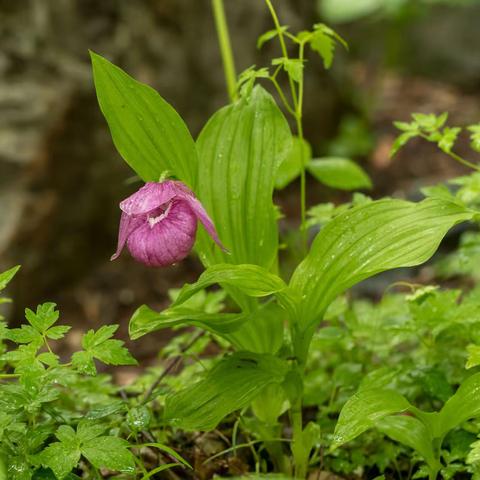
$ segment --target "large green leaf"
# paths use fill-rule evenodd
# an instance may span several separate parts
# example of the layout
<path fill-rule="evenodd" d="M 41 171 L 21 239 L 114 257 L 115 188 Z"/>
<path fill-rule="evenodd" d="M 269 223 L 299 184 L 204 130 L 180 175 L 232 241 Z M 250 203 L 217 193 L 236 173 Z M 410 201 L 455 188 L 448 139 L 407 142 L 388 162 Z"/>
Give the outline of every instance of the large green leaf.
<path fill-rule="evenodd" d="M 371 276 L 390 269 L 417 265 L 424 262 L 432 256 L 446 232 L 457 223 L 472 218 L 473 213 L 456 204 L 439 199 L 431 198 L 418 203 L 387 199 L 361 205 L 339 215 L 326 225 L 316 237 L 307 256 L 294 272 L 290 284 L 303 298 L 299 314 L 304 328 L 308 329 L 320 321 L 326 309 L 336 296 L 355 284 Z"/>
<path fill-rule="evenodd" d="M 443 436 L 452 429 L 469 419 L 480 416 L 480 372 L 466 379 L 460 386 L 457 391 L 445 404 L 439 414 L 439 436 Z"/>
<path fill-rule="evenodd" d="M 391 390 L 383 389 L 361 389 L 349 399 L 342 409 L 335 429 L 334 436 L 333 447 L 335 448 L 347 442 L 352 440 L 367 430 L 376 426 L 381 419 L 390 415 L 407 411 L 411 406 L 409 402 L 401 395 Z"/>
<path fill-rule="evenodd" d="M 377 429 L 389 437 L 396 441 L 412 448 L 420 454 L 431 467 L 437 466 L 437 462 L 433 448 L 432 438 L 426 426 L 419 420 L 414 417 L 407 415 L 397 415 L 393 416 L 388 416 L 378 421 L 376 425 Z"/>
<path fill-rule="evenodd" d="M 262 390 L 267 385 L 282 382 L 288 369 L 287 364 L 280 359 L 271 355 L 263 355 L 245 352 L 241 352 L 221 360 L 202 380 L 166 398 L 165 413 L 165 420 L 169 423 L 185 430 L 213 430 L 225 416 L 248 405 Z"/>
<path fill-rule="evenodd" d="M 137 339 L 146 334 L 155 331 L 181 325 L 191 325 L 203 328 L 213 333 L 222 335 L 233 332 L 239 328 L 248 318 L 248 314 L 220 313 L 208 313 L 184 307 L 175 307 L 167 309 L 161 312 L 156 312 L 144 304 L 134 312 L 129 324 L 129 334 L 132 339 Z"/>
<path fill-rule="evenodd" d="M 277 297 L 279 304 L 287 310 L 292 318 L 296 317 L 297 299 L 289 288 L 281 278 L 256 265 L 242 264 L 243 265 L 218 264 L 207 268 L 200 276 L 196 283 L 190 284 L 186 284 L 180 291 L 172 306 L 178 306 L 182 304 L 199 291 L 216 283 L 237 288 L 241 292 L 251 297 L 262 297 L 273 295 Z"/>
<path fill-rule="evenodd" d="M 330 187 L 345 190 L 369 189 L 373 186 L 367 173 L 358 165 L 350 159 L 335 157 L 324 157 L 326 158 L 313 159 L 307 166 L 309 172 L 320 182 Z"/>
<path fill-rule="evenodd" d="M 274 264 L 277 256 L 278 236 L 276 213 L 272 198 L 277 169 L 291 147 L 291 132 L 283 115 L 270 95 L 261 86 L 256 86 L 249 97 L 243 98 L 233 104 L 223 108 L 213 115 L 199 136 L 197 143 L 200 161 L 199 166 L 197 194 L 214 221 L 220 237 L 231 253 L 227 254 L 216 248 L 204 232 L 199 232 L 199 250 L 202 261 L 207 264 L 226 262 L 234 264 L 250 263 L 262 266 L 269 270 Z"/>
<path fill-rule="evenodd" d="M 91 52 L 95 86 L 100 107 L 108 123 L 115 146 L 124 159 L 144 181 L 158 181 L 162 173 L 167 170 L 194 188 L 196 181 L 198 162 L 195 145 L 186 125 L 176 111 L 152 88 L 135 80 L 118 67 L 114 65 L 101 56 Z"/>

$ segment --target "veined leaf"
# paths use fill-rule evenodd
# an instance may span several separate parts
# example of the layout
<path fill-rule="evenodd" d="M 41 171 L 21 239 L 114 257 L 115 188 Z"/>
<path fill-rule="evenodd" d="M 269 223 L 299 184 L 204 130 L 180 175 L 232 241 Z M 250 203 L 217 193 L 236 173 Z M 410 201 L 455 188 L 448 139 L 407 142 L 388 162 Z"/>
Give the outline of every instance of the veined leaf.
<path fill-rule="evenodd" d="M 18 271 L 20 269 L 20 265 L 18 265 L 4 272 L 0 273 L 0 291 L 2 291 L 12 279 Z"/>
<path fill-rule="evenodd" d="M 272 199 L 274 184 L 278 167 L 287 154 L 291 144 L 291 134 L 287 122 L 271 96 L 261 86 L 256 86 L 249 97 L 223 108 L 214 114 L 201 133 L 197 142 L 200 161 L 199 166 L 197 195 L 211 216 L 222 240 L 232 254 L 226 254 L 216 247 L 203 231 L 199 232 L 197 245 L 202 261 L 208 265 L 225 262 L 235 264 L 248 263 L 262 266 L 269 270 L 276 260 L 278 241 L 276 214 Z"/>
<path fill-rule="evenodd" d="M 376 424 L 377 429 L 392 439 L 402 444 L 410 447 L 417 451 L 431 467 L 436 466 L 437 463 L 433 449 L 432 440 L 428 430 L 422 422 L 414 417 L 405 415 L 396 415 L 383 418 Z"/>
<path fill-rule="evenodd" d="M 213 430 L 225 416 L 248 405 L 261 391 L 267 385 L 282 382 L 289 366 L 280 359 L 271 355 L 264 355 L 245 352 L 240 352 L 222 360 L 209 372 L 204 379 L 166 398 L 165 413 L 165 420 L 175 426 L 187 430 Z"/>
<path fill-rule="evenodd" d="M 418 203 L 387 199 L 360 205 L 337 216 L 322 229 L 315 239 L 307 256 L 295 271 L 290 282 L 292 289 L 302 295 L 303 301 L 300 307 L 299 316 L 306 329 L 320 321 L 327 307 L 338 295 L 357 283 L 378 273 L 395 268 L 413 266 L 423 263 L 432 256 L 446 232 L 455 224 L 472 218 L 474 214 L 459 205 L 436 198 L 430 198 Z"/>
<path fill-rule="evenodd" d="M 200 290 L 217 283 L 223 285 L 231 286 L 236 288 L 243 293 L 251 297 L 263 297 L 271 295 L 275 295 L 279 303 L 294 317 L 296 313 L 296 298 L 281 278 L 256 265 L 245 264 L 241 265 L 219 264 L 207 268 L 200 276 L 196 283 L 190 284 L 186 284 L 180 291 L 172 306 L 179 306 Z"/>
<path fill-rule="evenodd" d="M 146 334 L 154 331 L 179 325 L 192 325 L 203 328 L 213 333 L 220 335 L 233 332 L 239 328 L 248 318 L 246 314 L 224 313 L 207 313 L 188 308 L 180 307 L 176 307 L 170 308 L 161 312 L 157 312 L 145 305 L 141 305 L 134 313 L 130 321 L 129 328 L 129 334 L 132 339 L 137 339 Z"/>
<path fill-rule="evenodd" d="M 352 440 L 367 430 L 376 426 L 381 419 L 390 415 L 407 411 L 411 406 L 405 397 L 391 390 L 383 389 L 361 389 L 349 399 L 342 409 L 335 429 L 333 447 L 335 448 L 347 442 Z"/>
<path fill-rule="evenodd" d="M 279 32 L 283 33 L 287 31 L 289 27 L 287 26 L 281 26 L 279 30 L 275 29 L 274 29 L 267 31 L 258 37 L 257 44 L 257 49 L 261 49 L 264 44 L 277 36 Z"/>
<path fill-rule="evenodd" d="M 304 64 L 302 60 L 298 59 L 293 59 L 285 57 L 279 57 L 281 58 L 276 58 L 272 60 L 272 65 L 277 66 L 282 66 L 292 80 L 296 82 L 300 82 L 303 76 Z"/>
<path fill-rule="evenodd" d="M 444 405 L 439 414 L 439 436 L 446 434 L 452 429 L 469 419 L 480 416 L 480 372 L 466 379 L 460 386 L 457 391 Z"/>
<path fill-rule="evenodd" d="M 135 80 L 118 67 L 99 55 L 91 52 L 95 87 L 100 107 L 108 123 L 115 146 L 122 157 L 144 181 L 158 181 L 162 173 L 167 170 L 193 188 L 195 187 L 198 164 L 197 154 L 194 142 L 184 122 L 172 106 L 168 103 L 152 88 Z"/>
<path fill-rule="evenodd" d="M 284 336 L 284 328 L 286 321 L 286 312 L 277 304 L 273 302 L 268 302 L 261 305 L 250 313 L 247 317 L 247 321 L 241 324 L 239 328 L 232 332 L 222 335 L 239 351 L 248 351 L 258 353 L 267 353 L 276 354 L 283 344 Z"/>
<path fill-rule="evenodd" d="M 336 157 L 327 157 L 312 160 L 307 167 L 308 171 L 320 182 L 330 187 L 344 190 L 369 189 L 373 186 L 367 173 L 358 165 L 349 159 Z"/>
<path fill-rule="evenodd" d="M 300 175 L 302 167 L 302 161 L 305 166 L 311 161 L 311 148 L 307 141 L 295 136 L 289 153 L 280 165 L 278 169 L 275 184 L 276 189 L 283 189 L 296 178 Z"/>

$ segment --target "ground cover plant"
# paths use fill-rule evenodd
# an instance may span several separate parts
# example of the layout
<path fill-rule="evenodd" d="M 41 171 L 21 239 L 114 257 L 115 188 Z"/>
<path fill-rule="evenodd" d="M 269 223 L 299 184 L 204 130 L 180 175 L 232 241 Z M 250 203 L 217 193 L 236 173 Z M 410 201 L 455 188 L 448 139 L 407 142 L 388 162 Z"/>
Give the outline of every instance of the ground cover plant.
<path fill-rule="evenodd" d="M 277 41 L 280 54 L 268 67 L 250 67 L 237 77 L 221 0 L 212 1 L 230 103 L 213 114 L 195 141 L 178 113 L 153 88 L 139 82 L 97 53 L 91 52 L 94 78 L 99 104 L 109 126 L 117 150 L 138 176 L 136 191 L 121 203 L 118 245 L 112 260 L 127 252 L 146 267 L 161 267 L 182 261 L 193 249 L 205 268 L 197 280 L 171 292 L 171 306 L 159 312 L 143 304 L 132 315 L 128 333 L 139 342 L 153 330 L 186 328 L 160 354 L 171 359 L 166 368 L 152 368 L 123 389 L 115 386 L 108 375 L 97 373 L 98 362 L 112 366 L 137 364 L 121 341 L 113 338 L 118 326 L 106 325 L 83 334 L 81 348 L 65 361 L 55 353 L 54 343 L 69 333 L 52 302 L 24 311 L 27 323 L 20 328 L 0 327 L 2 373 L 0 377 L 0 479 L 126 478 L 211 478 L 214 473 L 243 478 L 319 478 L 325 471 L 352 478 L 480 478 L 480 373 L 475 371 L 480 363 L 480 288 L 475 284 L 479 240 L 475 228 L 479 218 L 479 168 L 477 161 L 457 155 L 454 144 L 460 134 L 470 135 L 473 156 L 480 151 L 480 126 L 448 127 L 448 115 L 413 114 L 411 122 L 397 122 L 400 133 L 392 148 L 393 155 L 415 136 L 430 142 L 474 173 L 423 190 L 426 198 L 418 202 L 389 198 L 374 200 L 357 190 L 369 190 L 372 182 L 360 165 L 344 157 L 314 158 L 303 134 L 304 74 L 307 51 L 315 52 L 328 70 L 337 48 L 348 49 L 346 41 L 327 25 L 317 23 L 311 30 L 294 33 L 280 21 L 271 0 L 265 0 L 274 27 L 258 39 L 258 48 Z M 452 288 L 406 282 L 393 283 L 379 302 L 349 297 L 347 291 L 362 281 L 387 270 L 417 266 L 430 259 L 449 230 L 468 223 L 470 230 L 463 233 L 459 249 L 434 262 L 437 277 L 459 280 Z M 279 213 L 272 194 L 299 179 L 299 228 L 287 243 L 279 238 Z M 307 174 L 328 187 L 355 192 L 349 203 L 306 206 Z M 203 459 L 191 454 L 199 432 L 213 432 L 221 441 Z M 167 375 L 181 355 L 195 358 L 209 345 L 214 345 L 216 356 L 191 362 L 176 376 Z M 0 288 L 4 289 L 18 271 L 17 266 L 0 275 Z"/>

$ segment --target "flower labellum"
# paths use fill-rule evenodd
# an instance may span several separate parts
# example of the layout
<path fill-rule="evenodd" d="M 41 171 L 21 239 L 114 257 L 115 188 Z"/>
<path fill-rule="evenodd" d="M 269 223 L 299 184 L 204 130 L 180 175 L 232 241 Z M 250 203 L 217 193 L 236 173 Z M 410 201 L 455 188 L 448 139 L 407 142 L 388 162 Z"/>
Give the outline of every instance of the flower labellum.
<path fill-rule="evenodd" d="M 189 253 L 194 245 L 198 220 L 202 223 L 209 234 L 220 247 L 225 250 L 219 239 L 212 221 L 199 201 L 188 187 L 181 182 L 168 180 L 160 183 L 154 182 L 148 182 L 135 193 L 120 203 L 121 215 L 117 250 L 110 260 L 117 259 L 125 245 L 136 260 L 148 266 L 157 267 L 168 266 L 184 259 Z"/>

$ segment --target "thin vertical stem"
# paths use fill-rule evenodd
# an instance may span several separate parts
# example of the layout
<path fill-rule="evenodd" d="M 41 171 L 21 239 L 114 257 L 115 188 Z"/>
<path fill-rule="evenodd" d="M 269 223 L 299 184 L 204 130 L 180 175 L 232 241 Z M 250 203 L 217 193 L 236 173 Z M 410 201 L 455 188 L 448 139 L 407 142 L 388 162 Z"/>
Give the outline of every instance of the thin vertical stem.
<path fill-rule="evenodd" d="M 303 72 L 299 83 L 298 92 L 298 99 L 296 107 L 296 112 L 295 116 L 297 125 L 297 131 L 301 146 L 301 171 L 300 175 L 301 185 L 301 233 L 304 251 L 306 255 L 308 241 L 306 223 L 306 163 L 304 143 L 302 118 L 303 116 L 303 101 L 304 85 Z M 299 59 L 303 65 L 304 57 L 304 48 L 305 44 L 302 42 L 299 47 Z"/>
<path fill-rule="evenodd" d="M 280 95 L 283 103 L 287 105 L 287 111 L 292 114 L 295 119 L 296 124 L 297 134 L 301 143 L 301 170 L 300 174 L 301 190 L 300 195 L 301 225 L 300 229 L 302 240 L 303 253 L 306 254 L 308 245 L 306 222 L 306 189 L 305 154 L 303 146 L 303 128 L 302 124 L 303 108 L 303 93 L 304 89 L 303 74 L 298 84 L 298 91 L 295 83 L 291 76 L 288 75 L 293 105 L 293 113 L 283 95 Z M 283 31 L 277 14 L 274 8 L 271 0 L 265 0 L 275 26 L 279 40 L 283 57 L 287 59 L 289 58 L 288 52 L 285 41 L 285 36 Z M 304 51 L 305 43 L 301 42 L 299 48 L 299 59 L 303 64 L 304 56 Z M 275 87 L 279 90 L 279 85 L 273 77 Z"/>
<path fill-rule="evenodd" d="M 271 14 L 278 36 L 283 56 L 287 59 L 289 58 L 287 50 L 283 32 L 277 15 L 272 3 L 271 4 L 271 0 L 265 0 Z M 293 79 L 289 75 L 289 81 L 293 103 L 296 110 L 297 108 L 297 95 Z"/>
<path fill-rule="evenodd" d="M 212 6 L 214 14 L 215 22 L 222 58 L 226 84 L 229 97 L 232 102 L 238 99 L 237 83 L 237 79 L 233 54 L 227 22 L 224 7 L 223 0 L 212 0 Z"/>

